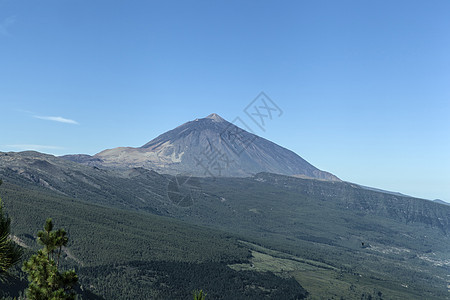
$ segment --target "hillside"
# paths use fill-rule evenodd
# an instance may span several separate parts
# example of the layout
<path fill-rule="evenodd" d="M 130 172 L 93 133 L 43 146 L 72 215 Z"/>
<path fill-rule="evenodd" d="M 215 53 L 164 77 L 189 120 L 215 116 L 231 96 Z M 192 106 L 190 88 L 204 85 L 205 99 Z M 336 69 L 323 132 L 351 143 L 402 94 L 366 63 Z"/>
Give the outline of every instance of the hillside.
<path fill-rule="evenodd" d="M 15 233 L 28 244 L 32 244 L 30 237 L 40 228 L 46 216 L 55 216 L 58 224 L 66 225 L 63 217 L 69 212 L 76 211 L 76 220 L 67 219 L 73 242 L 73 253 L 85 264 L 88 279 L 96 272 L 104 272 L 104 278 L 118 278 L 110 259 L 124 262 L 122 268 L 148 278 L 147 270 L 150 265 L 157 270 L 176 268 L 168 263 L 175 258 L 193 268 L 192 262 L 223 263 L 210 268 L 223 268 L 224 264 L 235 271 L 268 271 L 284 278 L 293 278 L 310 293 L 312 298 L 345 296 L 352 298 L 382 293 L 388 299 L 439 299 L 448 296 L 446 275 L 450 270 L 449 235 L 450 225 L 450 207 L 430 201 L 365 188 L 352 183 L 307 179 L 264 173 L 246 178 L 201 178 L 163 175 L 141 168 L 117 171 L 89 166 L 34 152 L 0 154 L 0 176 L 5 182 L 3 196 L 16 226 L 27 226 Z M 190 249 L 210 244 L 211 250 L 202 250 L 201 258 Z M 183 241 L 186 236 L 195 236 L 192 245 Z M 114 237 L 118 231 L 125 242 L 120 244 Z M 110 256 L 111 247 L 118 247 L 117 256 Z M 148 249 L 144 246 L 155 242 L 160 246 Z M 155 286 L 141 287 L 155 294 Z M 103 278 L 93 285 L 104 286 Z M 30 208 L 35 204 L 40 208 L 36 212 Z M 87 238 L 82 235 L 85 230 L 92 236 Z M 325 288 L 321 282 L 334 282 Z M 78 239 L 83 246 L 75 246 Z M 132 253 L 131 258 L 123 253 Z"/>
<path fill-rule="evenodd" d="M 126 211 L 95 205 L 49 192 L 28 189 L 5 183 L 0 189 L 0 193 L 12 221 L 12 233 L 17 241 L 28 249 L 36 249 L 35 233 L 41 228 L 46 217 L 51 216 L 58 227 L 66 228 L 70 237 L 70 242 L 65 251 L 65 268 L 74 267 L 80 277 L 80 283 L 83 290 L 88 290 L 95 295 L 87 298 L 97 299 L 99 295 L 105 299 L 191 299 L 192 290 L 202 287 L 215 299 L 228 299 L 226 295 L 232 296 L 236 299 L 259 299 L 297 295 L 300 300 L 307 292 L 293 279 L 280 278 L 271 273 L 264 274 L 256 271 L 239 271 L 228 268 L 227 265 L 247 262 L 250 255 L 249 249 L 240 244 L 237 237 L 225 232 L 187 224 L 176 220 L 137 212 Z M 9 295 L 17 295 L 18 290 Z M 23 289 L 24 284 L 17 283 Z"/>

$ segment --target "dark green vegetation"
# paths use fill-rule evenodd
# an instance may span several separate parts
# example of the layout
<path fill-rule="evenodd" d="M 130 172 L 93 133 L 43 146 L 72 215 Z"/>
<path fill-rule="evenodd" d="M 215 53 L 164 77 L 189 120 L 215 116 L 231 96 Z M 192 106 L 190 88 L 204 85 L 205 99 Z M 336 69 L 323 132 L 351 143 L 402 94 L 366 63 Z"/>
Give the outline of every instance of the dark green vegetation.
<path fill-rule="evenodd" d="M 20 260 L 22 255 L 22 251 L 20 247 L 16 243 L 11 240 L 10 233 L 10 218 L 5 215 L 3 208 L 3 203 L 0 197 L 0 281 L 4 281 L 7 277 L 9 269 L 13 266 Z M 0 185 L 3 183 L 0 179 Z"/>
<path fill-rule="evenodd" d="M 69 270 L 62 273 L 58 270 L 62 252 L 62 247 L 67 246 L 68 238 L 64 229 L 59 229 L 53 232 L 53 223 L 51 217 L 45 221 L 44 231 L 39 231 L 37 240 L 44 248 L 40 250 L 27 261 L 23 265 L 23 269 L 28 275 L 28 279 L 30 283 L 25 293 L 27 298 L 35 300 L 46 299 L 73 300 L 77 297 L 73 289 L 78 281 L 78 278 L 74 270 Z"/>
<path fill-rule="evenodd" d="M 134 169 L 120 173 L 80 165 L 53 157 L 30 152 L 19 154 L 0 154 L 0 176 L 5 182 L 0 191 L 12 220 L 12 232 L 25 244 L 32 247 L 35 243 L 33 235 L 47 216 L 52 216 L 57 224 L 67 229 L 71 241 L 65 251 L 64 260 L 68 267 L 75 267 L 82 287 L 106 298 L 125 299 L 129 296 L 136 299 L 163 298 L 165 294 L 178 299 L 192 299 L 192 291 L 199 288 L 208 293 L 207 299 L 219 299 L 237 293 L 236 297 L 261 299 L 262 295 L 286 299 L 304 296 L 303 285 L 312 299 L 330 298 L 359 299 L 447 299 L 450 294 L 447 290 L 450 271 L 450 207 L 429 201 L 364 189 L 354 184 L 303 179 L 261 173 L 251 178 L 221 178 L 215 179 L 179 178 L 178 182 L 188 182 L 176 192 L 182 195 L 174 198 L 173 178 L 143 169 Z"/>
<path fill-rule="evenodd" d="M 261 288 L 269 298 L 272 294 L 290 295 L 304 291 L 295 281 L 253 271 L 249 272 L 237 272 L 227 267 L 228 264 L 242 263 L 248 261 L 249 251 L 238 242 L 236 238 L 226 233 L 186 224 L 169 218 L 87 204 L 78 200 L 53 195 L 44 191 L 27 191 L 14 185 L 5 184 L 0 193 L 5 197 L 8 209 L 13 219 L 13 232 L 23 244 L 32 247 L 35 243 L 31 228 L 38 228 L 43 216 L 52 215 L 54 220 L 66 228 L 70 237 L 70 241 L 64 253 L 64 265 L 75 268 L 83 288 L 107 299 L 147 299 L 151 298 L 166 299 L 166 295 L 176 295 L 176 299 L 192 299 L 192 289 L 201 286 L 211 295 L 225 295 L 235 293 L 235 288 L 239 285 L 239 292 L 244 288 L 246 292 L 240 298 L 261 299 Z M 278 289 L 274 288 L 272 279 L 277 279 Z"/>
<path fill-rule="evenodd" d="M 207 294 L 202 291 L 204 290 L 194 290 L 193 294 L 194 298 L 194 300 L 205 300 L 206 295 Z"/>
<path fill-rule="evenodd" d="M 120 265 L 110 265 L 86 268 L 82 271 L 87 278 L 94 278 L 98 274 L 106 275 L 111 284 L 104 286 L 100 292 L 107 299 L 115 299 L 121 294 L 124 298 L 139 299 L 192 299 L 192 295 L 186 291 L 191 291 L 201 285 L 207 292 L 207 299 L 303 299 L 307 292 L 292 278 L 283 278 L 275 275 L 271 272 L 257 272 L 253 270 L 236 270 L 232 269 L 222 262 L 203 262 L 199 263 L 172 261 L 136 261 Z M 96 284 L 99 279 L 86 282 Z M 113 284 L 118 286 L 113 288 Z"/>

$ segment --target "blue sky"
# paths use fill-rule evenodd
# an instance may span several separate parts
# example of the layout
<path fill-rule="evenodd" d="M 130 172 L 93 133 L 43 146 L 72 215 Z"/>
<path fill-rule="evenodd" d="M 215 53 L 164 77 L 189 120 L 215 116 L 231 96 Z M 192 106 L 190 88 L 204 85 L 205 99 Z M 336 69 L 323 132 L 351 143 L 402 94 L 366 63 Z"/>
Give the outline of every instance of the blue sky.
<path fill-rule="evenodd" d="M 102 150 L 119 146 L 141 146 L 158 135 L 187 121 L 216 112 L 229 121 L 241 116 L 255 133 L 294 151 L 317 167 L 331 172 L 345 180 L 425 198 L 450 200 L 450 1 L 141 1 L 26 1 L 0 0 L 0 94 L 1 120 L 0 151 L 18 151 L 32 149 L 57 155 L 72 153 L 94 154 Z M 283 114 L 267 123 L 265 132 L 253 124 L 243 110 L 262 90 L 282 109 Z"/>

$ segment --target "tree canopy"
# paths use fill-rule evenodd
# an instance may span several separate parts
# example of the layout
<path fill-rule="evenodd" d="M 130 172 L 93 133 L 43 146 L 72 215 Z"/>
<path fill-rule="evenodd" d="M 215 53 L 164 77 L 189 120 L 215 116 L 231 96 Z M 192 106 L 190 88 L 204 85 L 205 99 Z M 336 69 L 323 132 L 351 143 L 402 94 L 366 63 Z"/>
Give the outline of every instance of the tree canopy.
<path fill-rule="evenodd" d="M 40 250 L 27 261 L 23 264 L 23 270 L 28 274 L 29 286 L 26 291 L 26 294 L 29 299 L 38 300 L 50 299 L 55 300 L 70 300 L 75 299 L 76 295 L 73 289 L 78 280 L 78 277 L 73 269 L 62 273 L 58 271 L 62 247 L 67 245 L 68 239 L 64 229 L 59 229 L 53 232 L 53 223 L 51 218 L 46 220 L 43 231 L 38 231 L 38 243 L 44 247 Z"/>
<path fill-rule="evenodd" d="M 0 197 L 0 280 L 5 280 L 7 273 L 8 269 L 18 262 L 22 255 L 22 249 L 11 239 L 10 232 L 10 227 L 11 219 L 4 213 L 3 208 L 3 203 Z M 3 183 L 0 179 L 0 185 Z"/>

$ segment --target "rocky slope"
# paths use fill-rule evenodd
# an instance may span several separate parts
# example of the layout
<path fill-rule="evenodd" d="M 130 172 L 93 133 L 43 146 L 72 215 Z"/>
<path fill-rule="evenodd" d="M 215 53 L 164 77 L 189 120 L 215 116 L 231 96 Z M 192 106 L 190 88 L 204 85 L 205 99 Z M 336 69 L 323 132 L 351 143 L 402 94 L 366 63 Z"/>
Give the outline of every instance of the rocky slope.
<path fill-rule="evenodd" d="M 136 148 L 128 147 L 122 147 L 105 150 L 91 157 L 84 155 L 69 155 L 62 158 L 85 164 L 118 169 L 127 169 L 137 167 L 152 169 L 160 173 L 176 174 L 183 173 L 205 177 L 221 177 L 225 176 L 238 177 L 250 176 L 260 172 L 267 172 L 285 175 L 292 175 L 326 180 L 339 181 L 337 177 L 327 172 L 319 170 L 295 153 L 272 142 L 248 132 L 225 120 L 215 113 L 203 118 L 188 122 L 159 136 L 141 147 Z"/>

